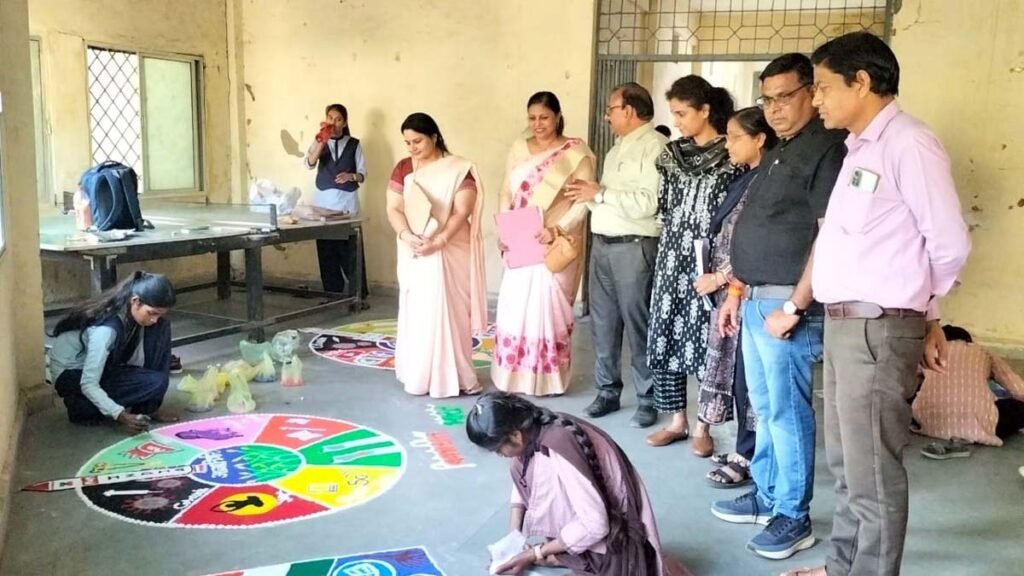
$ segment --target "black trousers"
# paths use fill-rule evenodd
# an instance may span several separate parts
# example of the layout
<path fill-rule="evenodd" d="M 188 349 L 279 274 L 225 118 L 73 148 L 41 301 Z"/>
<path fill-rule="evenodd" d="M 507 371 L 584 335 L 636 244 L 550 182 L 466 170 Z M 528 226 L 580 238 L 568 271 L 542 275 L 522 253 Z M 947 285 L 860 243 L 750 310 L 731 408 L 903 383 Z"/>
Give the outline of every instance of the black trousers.
<path fill-rule="evenodd" d="M 171 330 L 169 321 L 162 319 L 155 325 L 145 329 L 143 344 L 145 359 L 143 367 L 127 365 L 119 366 L 108 366 L 101 376 L 100 385 L 112 400 L 135 414 L 152 414 L 161 406 L 169 384 L 169 370 L 171 346 Z M 90 423 L 103 420 L 104 416 L 94 404 L 82 393 L 81 386 L 82 369 L 64 370 L 54 384 L 58 394 L 64 401 L 70 421 L 76 423 Z"/>
<path fill-rule="evenodd" d="M 356 273 L 356 264 L 358 244 L 356 236 L 353 235 L 346 239 L 317 240 L 316 244 L 323 291 L 349 295 L 355 294 L 352 281 Z M 362 298 L 366 298 L 368 294 L 368 287 L 365 269 L 365 253 L 362 254 L 364 266 L 362 277 L 359 281 Z"/>
<path fill-rule="evenodd" d="M 996 430 L 996 436 L 1004 440 L 1014 435 L 1022 429 L 1024 429 L 1024 402 L 1014 399 L 1000 399 L 995 402 L 998 413 L 998 418 Z"/>

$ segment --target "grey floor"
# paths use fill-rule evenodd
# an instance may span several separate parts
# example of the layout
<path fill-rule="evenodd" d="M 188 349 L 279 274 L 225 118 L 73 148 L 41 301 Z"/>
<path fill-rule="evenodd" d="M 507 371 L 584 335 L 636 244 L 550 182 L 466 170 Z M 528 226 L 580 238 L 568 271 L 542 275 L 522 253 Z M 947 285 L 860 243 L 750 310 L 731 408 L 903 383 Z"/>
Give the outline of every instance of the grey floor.
<path fill-rule="evenodd" d="M 458 427 L 449 429 L 459 450 L 476 467 L 442 471 L 431 470 L 427 453 L 407 446 L 413 432 L 438 429 L 424 409 L 432 400 L 405 395 L 390 372 L 345 366 L 313 356 L 304 348 L 306 388 L 287 405 L 276 384 L 253 384 L 258 412 L 318 415 L 349 420 L 381 430 L 406 444 L 408 463 L 404 477 L 393 489 L 367 504 L 333 514 L 274 527 L 243 530 L 174 529 L 142 526 L 114 519 L 89 509 L 75 493 L 14 493 L 0 572 L 4 575 L 80 574 L 201 574 L 361 552 L 424 545 L 449 576 L 485 574 L 486 545 L 505 534 L 510 484 L 505 460 L 472 447 Z M 1021 574 L 1020 538 L 1024 531 L 1024 481 L 1016 471 L 1024 462 L 1024 436 L 1017 436 L 1000 449 L 978 448 L 970 459 L 942 462 L 926 461 L 917 452 L 928 440 L 915 437 L 906 457 L 911 479 L 911 518 L 903 574 L 913 576 L 984 574 Z M 730 525 L 714 519 L 707 508 L 713 499 L 738 495 L 737 491 L 714 490 L 703 482 L 710 463 L 692 456 L 686 443 L 655 449 L 644 445 L 645 432 L 627 426 L 635 403 L 630 392 L 625 393 L 623 410 L 598 421 L 624 448 L 646 481 L 656 512 L 664 548 L 682 558 L 696 575 L 774 574 L 791 567 L 815 565 L 823 561 L 825 542 L 781 563 L 761 559 L 744 550 L 745 541 L 757 533 L 753 527 Z M 13 486 L 74 474 L 91 456 L 125 436 L 113 427 L 78 428 L 68 424 L 60 404 L 29 417 L 23 432 Z M 591 399 L 592 358 L 588 325 L 584 321 L 577 331 L 574 379 L 568 395 L 540 401 L 553 409 L 578 414 Z M 831 526 L 832 490 L 819 433 L 812 519 L 817 537 L 826 539 Z M 178 349 L 187 371 L 197 375 L 208 365 L 237 358 L 237 338 L 227 338 Z M 374 299 L 372 308 L 357 319 L 394 318 L 394 301 Z M 307 319 L 292 326 L 333 326 L 355 320 L 334 315 Z M 187 295 L 191 307 L 224 310 L 207 292 Z M 268 314 L 310 302 L 287 297 L 268 298 Z M 719 447 L 730 447 L 735 434 L 732 425 L 714 430 Z M 174 329 L 185 331 L 209 324 L 181 319 Z M 175 409 L 184 406 L 183 394 L 171 392 L 167 403 Z M 236 296 L 227 306 L 237 313 L 244 300 Z M 473 399 L 462 398 L 443 402 L 469 407 Z M 225 414 L 222 401 L 212 415 Z"/>

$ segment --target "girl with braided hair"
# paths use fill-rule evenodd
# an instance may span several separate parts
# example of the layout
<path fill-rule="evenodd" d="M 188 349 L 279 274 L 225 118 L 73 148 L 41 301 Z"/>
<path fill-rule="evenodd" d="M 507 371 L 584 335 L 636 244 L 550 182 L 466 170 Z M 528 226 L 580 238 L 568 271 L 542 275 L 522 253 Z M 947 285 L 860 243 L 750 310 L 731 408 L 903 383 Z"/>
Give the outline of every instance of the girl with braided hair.
<path fill-rule="evenodd" d="M 575 576 L 671 576 L 689 574 L 677 560 L 662 557 L 656 524 L 643 482 L 623 451 L 606 433 L 592 425 L 567 414 L 553 412 L 516 395 L 493 391 L 481 397 L 467 417 L 467 435 L 474 444 L 511 459 L 512 490 L 510 531 L 521 531 L 531 541 L 541 539 L 541 543 L 523 551 L 498 568 L 497 574 L 520 574 L 533 565 L 566 567 Z"/>

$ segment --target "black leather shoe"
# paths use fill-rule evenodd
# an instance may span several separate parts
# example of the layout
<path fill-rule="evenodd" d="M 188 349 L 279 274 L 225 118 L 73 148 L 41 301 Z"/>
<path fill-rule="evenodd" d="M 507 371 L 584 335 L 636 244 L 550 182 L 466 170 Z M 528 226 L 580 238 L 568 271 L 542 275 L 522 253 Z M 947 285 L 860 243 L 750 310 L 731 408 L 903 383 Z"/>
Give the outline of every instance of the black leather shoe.
<path fill-rule="evenodd" d="M 592 403 L 584 409 L 584 413 L 591 418 L 598 418 L 619 410 L 620 406 L 620 401 L 616 398 L 598 395 Z"/>
<path fill-rule="evenodd" d="M 651 406 L 639 406 L 630 421 L 630 426 L 636 428 L 644 428 L 652 426 L 657 421 L 658 415 L 656 410 Z"/>

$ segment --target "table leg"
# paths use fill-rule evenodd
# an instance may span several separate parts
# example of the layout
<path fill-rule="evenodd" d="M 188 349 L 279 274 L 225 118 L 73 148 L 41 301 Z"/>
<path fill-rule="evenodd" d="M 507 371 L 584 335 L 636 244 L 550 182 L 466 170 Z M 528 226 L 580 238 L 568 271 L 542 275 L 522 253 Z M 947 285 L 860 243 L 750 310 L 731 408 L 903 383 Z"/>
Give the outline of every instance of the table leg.
<path fill-rule="evenodd" d="M 355 278 L 353 282 L 350 283 L 353 287 L 355 299 L 355 311 L 360 311 L 363 300 L 363 285 L 365 273 L 364 267 L 365 267 L 363 247 L 363 238 L 361 225 L 357 225 L 354 230 L 356 238 Z"/>
<path fill-rule="evenodd" d="M 229 299 L 231 295 L 231 275 L 230 252 L 217 252 L 217 298 L 221 300 Z"/>
<path fill-rule="evenodd" d="M 247 320 L 252 321 L 260 321 L 264 320 L 263 295 L 263 285 L 262 256 L 261 247 L 252 247 L 245 249 L 245 276 L 247 296 Z M 262 343 L 265 339 L 265 329 L 261 327 L 250 331 L 249 340 Z"/>
<path fill-rule="evenodd" d="M 90 288 L 91 296 L 96 297 L 106 290 L 114 286 L 116 282 L 116 269 L 112 258 L 105 256 L 86 256 L 90 263 Z"/>

